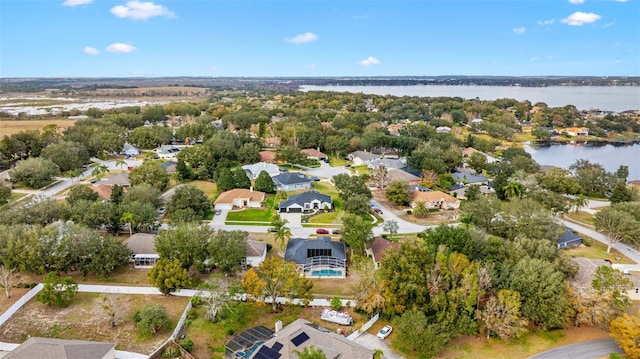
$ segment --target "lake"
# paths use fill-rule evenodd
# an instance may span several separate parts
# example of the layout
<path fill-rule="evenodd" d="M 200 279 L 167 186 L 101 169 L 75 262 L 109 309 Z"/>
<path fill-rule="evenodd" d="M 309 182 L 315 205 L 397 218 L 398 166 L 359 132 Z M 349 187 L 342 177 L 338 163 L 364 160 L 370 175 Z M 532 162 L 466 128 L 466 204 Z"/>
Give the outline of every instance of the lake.
<path fill-rule="evenodd" d="M 543 102 L 552 107 L 562 107 L 566 105 L 573 105 L 581 110 L 598 109 L 618 112 L 630 110 L 640 109 L 640 86 L 560 86 L 538 87 L 500 86 L 475 86 L 471 85 L 459 86 L 431 85 L 396 86 L 330 86 L 302 85 L 300 91 L 330 91 L 400 96 L 437 97 L 460 97 L 467 99 L 495 100 L 501 98 L 514 98 L 520 101 L 529 100 L 532 104 Z"/>
<path fill-rule="evenodd" d="M 604 145 L 579 145 L 565 144 L 535 145 L 525 145 L 525 149 L 532 157 L 537 162 L 541 165 L 551 165 L 568 169 L 569 166 L 579 159 L 586 159 L 593 163 L 599 163 L 609 172 L 615 172 L 621 164 L 629 167 L 629 175 L 628 180 L 640 180 L 640 142 L 635 144 L 617 145 L 608 144 Z"/>

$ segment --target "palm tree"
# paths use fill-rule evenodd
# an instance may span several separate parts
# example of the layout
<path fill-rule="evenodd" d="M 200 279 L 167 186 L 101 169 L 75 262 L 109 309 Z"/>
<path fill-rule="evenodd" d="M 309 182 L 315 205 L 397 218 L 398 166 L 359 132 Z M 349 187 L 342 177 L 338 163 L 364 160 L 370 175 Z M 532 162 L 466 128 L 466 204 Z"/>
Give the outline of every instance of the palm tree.
<path fill-rule="evenodd" d="M 89 166 L 93 169 L 92 171 L 92 175 L 99 178 L 109 171 L 108 167 L 105 165 L 95 162 L 94 162 Z"/>
<path fill-rule="evenodd" d="M 584 195 L 580 194 L 578 194 L 574 200 L 575 212 L 578 213 L 579 213 L 581 208 L 585 208 L 587 207 L 589 203 L 588 199 Z"/>
<path fill-rule="evenodd" d="M 512 198 L 514 197 L 521 198 L 524 193 L 524 186 L 521 184 L 515 181 L 510 181 L 507 185 L 503 187 L 505 194 L 508 198 Z"/>
<path fill-rule="evenodd" d="M 428 216 L 429 210 L 426 205 L 427 204 L 423 201 L 416 201 L 414 205 L 413 212 L 414 216 L 418 218 L 424 218 Z"/>
<path fill-rule="evenodd" d="M 133 227 L 137 220 L 137 216 L 134 214 L 130 212 L 124 212 L 120 220 L 123 223 L 128 223 L 129 225 L 130 232 L 130 236 L 132 236 L 132 231 Z"/>
<path fill-rule="evenodd" d="M 123 167 L 127 165 L 127 162 L 125 160 L 121 159 L 117 159 L 115 162 L 116 167 L 120 167 L 121 166 Z"/>
<path fill-rule="evenodd" d="M 281 250 L 284 250 L 285 244 L 292 236 L 291 230 L 285 225 L 289 223 L 287 219 L 282 219 L 278 214 L 272 221 L 273 231 L 275 232 L 274 237 L 275 242 L 276 242 Z"/>

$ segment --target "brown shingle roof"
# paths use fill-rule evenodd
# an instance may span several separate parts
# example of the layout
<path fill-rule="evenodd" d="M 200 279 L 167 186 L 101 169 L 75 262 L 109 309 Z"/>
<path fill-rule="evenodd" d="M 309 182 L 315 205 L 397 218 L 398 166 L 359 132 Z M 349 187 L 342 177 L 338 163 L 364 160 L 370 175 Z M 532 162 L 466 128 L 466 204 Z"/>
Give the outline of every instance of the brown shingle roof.
<path fill-rule="evenodd" d="M 261 158 L 261 162 L 271 163 L 275 160 L 277 153 L 273 151 L 260 151 L 259 153 Z"/>
<path fill-rule="evenodd" d="M 326 154 L 325 154 L 321 152 L 316 149 L 310 148 L 306 149 L 302 149 L 300 152 L 308 156 L 310 156 L 320 158 L 325 158 L 327 157 Z"/>
<path fill-rule="evenodd" d="M 247 240 L 246 247 L 247 252 L 246 255 L 248 257 L 258 257 L 263 255 L 265 251 L 267 246 L 265 242 L 261 242 L 256 240 L 252 238 L 248 238 Z"/>
<path fill-rule="evenodd" d="M 412 196 L 412 203 L 419 201 L 430 202 L 430 203 L 439 201 L 443 198 L 446 203 L 454 203 L 458 201 L 455 197 L 440 191 L 431 191 L 425 192 L 417 191 L 413 191 Z"/>
<path fill-rule="evenodd" d="M 372 250 L 374 257 L 375 262 L 379 263 L 382 259 L 383 253 L 389 249 L 397 249 L 400 247 L 400 243 L 396 242 L 392 242 L 385 239 L 379 236 L 376 236 L 371 244 L 367 244 L 367 247 Z"/>
<path fill-rule="evenodd" d="M 126 240 L 125 243 L 128 248 L 132 250 L 133 254 L 157 254 L 155 247 L 155 241 L 156 235 L 147 233 L 135 233 Z"/>
<path fill-rule="evenodd" d="M 258 191 L 253 191 L 249 189 L 234 189 L 221 193 L 214 203 L 216 204 L 223 203 L 233 203 L 233 200 L 237 198 L 248 198 L 250 201 L 255 202 L 253 201 L 262 202 L 264 199 L 266 193 Z"/>

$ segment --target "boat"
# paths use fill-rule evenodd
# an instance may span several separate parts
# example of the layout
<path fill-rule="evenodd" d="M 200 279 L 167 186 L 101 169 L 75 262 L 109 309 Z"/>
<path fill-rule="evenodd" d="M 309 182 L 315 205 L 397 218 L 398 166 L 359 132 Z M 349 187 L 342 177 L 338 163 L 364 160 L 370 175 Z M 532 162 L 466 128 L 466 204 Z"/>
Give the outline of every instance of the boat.
<path fill-rule="evenodd" d="M 353 321 L 351 316 L 347 313 L 343 313 L 328 309 L 324 309 L 321 314 L 321 319 L 330 322 L 343 325 L 353 325 Z"/>

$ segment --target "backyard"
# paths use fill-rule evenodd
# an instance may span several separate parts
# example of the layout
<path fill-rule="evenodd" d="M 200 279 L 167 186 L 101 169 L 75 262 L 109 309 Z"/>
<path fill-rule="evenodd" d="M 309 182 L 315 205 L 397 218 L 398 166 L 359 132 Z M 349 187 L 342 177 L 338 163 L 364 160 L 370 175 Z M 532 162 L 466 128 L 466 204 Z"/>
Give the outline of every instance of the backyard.
<path fill-rule="evenodd" d="M 238 224 L 239 221 L 249 225 L 253 223 L 257 225 L 261 225 L 270 224 L 274 216 L 274 203 L 275 195 L 271 194 L 267 194 L 263 203 L 264 208 L 247 208 L 239 210 L 230 211 L 227 215 L 225 224 Z"/>
<path fill-rule="evenodd" d="M 21 343 L 30 336 L 96 341 L 117 343 L 117 349 L 149 354 L 163 343 L 169 336 L 190 299 L 185 297 L 141 295 L 118 295 L 116 320 L 117 326 L 113 329 L 102 305 L 102 295 L 97 293 L 78 293 L 68 308 L 51 307 L 33 300 L 29 301 L 0 328 L 0 341 L 12 343 Z M 136 330 L 132 317 L 135 310 L 140 309 L 147 303 L 156 303 L 164 306 L 171 321 L 171 329 L 160 333 L 150 338 L 142 338 L 136 335 Z"/>

